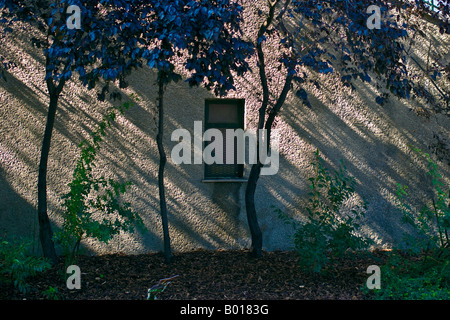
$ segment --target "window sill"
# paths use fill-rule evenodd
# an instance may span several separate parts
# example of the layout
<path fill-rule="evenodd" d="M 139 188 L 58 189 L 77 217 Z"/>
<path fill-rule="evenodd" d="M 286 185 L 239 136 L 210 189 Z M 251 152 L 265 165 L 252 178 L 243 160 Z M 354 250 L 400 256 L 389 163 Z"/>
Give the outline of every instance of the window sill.
<path fill-rule="evenodd" d="M 207 183 L 244 183 L 248 182 L 248 179 L 246 178 L 207 178 L 209 179 L 204 179 L 200 182 Z"/>

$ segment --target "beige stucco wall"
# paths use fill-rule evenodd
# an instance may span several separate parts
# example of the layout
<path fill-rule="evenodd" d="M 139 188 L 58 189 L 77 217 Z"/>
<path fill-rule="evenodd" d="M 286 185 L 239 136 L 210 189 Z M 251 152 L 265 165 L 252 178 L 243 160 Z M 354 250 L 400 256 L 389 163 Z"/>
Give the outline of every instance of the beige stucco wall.
<path fill-rule="evenodd" d="M 356 177 L 358 195 L 369 202 L 364 228 L 365 234 L 373 238 L 379 246 L 390 246 L 400 239 L 403 228 L 398 210 L 392 205 L 397 182 L 410 185 L 416 200 L 425 195 L 425 165 L 408 148 L 408 143 L 430 152 L 429 146 L 435 144 L 434 133 L 449 142 L 449 114 L 435 114 L 425 117 L 422 110 L 432 110 L 433 106 L 418 100 L 403 101 L 393 98 L 383 107 L 375 103 L 375 89 L 367 84 L 355 83 L 357 90 L 353 91 L 339 84 L 338 74 L 312 76 L 320 82 L 320 89 L 307 82 L 304 87 L 311 96 L 312 108 L 308 109 L 291 93 L 276 125 L 280 133 L 280 172 L 275 176 L 262 176 L 258 185 L 256 199 L 259 221 L 264 236 L 263 241 L 265 250 L 289 249 L 293 243 L 287 238 L 292 231 L 278 219 L 272 205 L 299 219 L 306 213 L 303 207 L 308 191 L 307 178 L 312 174 L 309 165 L 316 147 L 320 150 L 329 166 L 335 167 L 342 158 L 352 175 Z M 7 82 L 0 81 L 0 233 L 37 238 L 37 173 L 48 100 L 44 79 L 43 57 L 40 49 L 31 48 L 28 41 L 36 31 L 17 28 L 16 32 L 1 39 L 0 53 L 18 65 L 8 71 Z M 156 91 L 154 74 L 148 69 L 132 74 L 127 92 L 141 94 L 141 101 L 117 119 L 115 126 L 111 129 L 98 157 L 97 172 L 134 183 L 126 198 L 141 215 L 148 229 L 148 233 L 122 234 L 106 245 L 89 240 L 84 242 L 85 250 L 95 253 L 141 253 L 162 250 L 162 233 L 159 211 L 157 180 L 158 156 L 155 139 L 155 105 Z M 197 248 L 218 249 L 248 248 L 250 241 L 244 202 L 245 183 L 203 183 L 203 165 L 174 165 L 169 158 L 166 173 L 167 198 L 172 246 L 175 251 L 185 251 Z M 107 109 L 109 103 L 98 103 L 93 93 L 72 81 L 67 84 L 60 101 L 51 148 L 48 175 L 49 214 L 56 230 L 60 225 L 61 196 L 67 191 L 79 150 L 77 146 L 95 126 Z M 172 131 L 181 127 L 193 131 L 194 121 L 204 121 L 204 99 L 215 97 L 204 88 L 190 88 L 185 82 L 168 86 L 165 97 L 166 112 L 165 139 L 168 156 L 176 142 L 169 141 Z M 230 97 L 246 98 L 246 127 L 254 129 L 261 92 L 255 67 L 254 72 L 237 80 L 237 91 L 230 93 Z M 418 37 L 413 49 L 420 61 L 425 63 L 429 40 L 433 41 L 433 48 L 449 61 L 449 37 L 439 35 L 435 26 L 426 25 L 426 37 Z M 280 88 L 280 74 L 276 65 L 270 63 L 270 77 L 272 88 Z M 246 29 L 248 33 L 256 26 L 256 16 L 253 7 L 246 11 Z M 447 182 L 449 177 L 448 148 L 446 156 L 438 162 Z M 428 89 L 434 90 L 425 78 L 419 78 Z M 268 48 L 269 60 L 277 51 Z M 448 91 L 448 82 L 439 85 Z"/>

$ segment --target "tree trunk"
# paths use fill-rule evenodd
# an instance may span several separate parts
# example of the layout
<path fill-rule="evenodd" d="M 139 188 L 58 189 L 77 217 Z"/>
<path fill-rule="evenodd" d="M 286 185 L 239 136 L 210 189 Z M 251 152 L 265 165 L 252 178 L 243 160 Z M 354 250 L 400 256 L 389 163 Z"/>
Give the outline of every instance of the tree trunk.
<path fill-rule="evenodd" d="M 262 233 L 260 228 L 258 222 L 255 204 L 255 194 L 258 180 L 260 176 L 262 165 L 260 157 L 260 149 L 259 132 L 265 128 L 267 132 L 266 140 L 263 142 L 267 145 L 266 149 L 269 153 L 270 147 L 271 129 L 274 121 L 286 99 L 288 93 L 293 79 L 294 73 L 288 73 L 283 89 L 275 104 L 269 113 L 267 120 L 266 117 L 270 94 L 266 71 L 265 57 L 262 45 L 262 41 L 258 41 L 256 46 L 259 70 L 259 74 L 263 93 L 263 98 L 259 113 L 257 136 L 257 163 L 252 166 L 247 185 L 245 197 L 248 224 L 251 233 L 252 241 L 251 254 L 259 259 L 262 255 Z M 267 21 L 260 28 L 258 35 L 258 40 L 263 36 L 272 22 L 274 15 L 274 7 L 278 1 L 270 9 L 269 15 Z"/>
<path fill-rule="evenodd" d="M 262 164 L 258 162 L 259 163 L 252 165 L 251 170 L 247 184 L 245 196 L 245 202 L 246 206 L 247 218 L 252 240 L 251 255 L 259 259 L 262 255 L 262 233 L 258 223 L 256 210 L 255 203 L 255 194 L 258 178 L 259 180 Z"/>
<path fill-rule="evenodd" d="M 251 254 L 255 257 L 260 258 L 262 255 L 262 233 L 260 228 L 258 222 L 255 204 L 255 194 L 258 180 L 263 166 L 259 157 L 260 143 L 259 139 L 257 141 L 257 163 L 252 166 L 248 181 L 245 195 L 245 199 L 248 223 L 251 234 L 252 240 Z M 270 147 L 272 125 L 286 99 L 294 75 L 288 75 L 285 82 L 283 90 L 274 106 L 271 110 L 267 119 L 264 127 L 267 131 L 266 140 L 263 142 L 267 144 L 266 149 L 269 153 Z M 260 126 L 262 126 L 265 113 L 261 112 L 266 107 L 263 102 L 263 106 L 260 110 Z M 257 132 L 259 137 L 260 127 Z"/>
<path fill-rule="evenodd" d="M 169 230 L 168 225 L 167 208 L 165 195 L 164 176 L 164 171 L 167 159 L 163 144 L 164 117 L 163 106 L 164 88 L 164 84 L 161 79 L 158 84 L 159 84 L 158 99 L 158 110 L 159 116 L 158 127 L 157 142 L 160 159 L 158 178 L 159 193 L 160 201 L 160 209 L 162 221 L 164 244 L 164 255 L 166 263 L 170 263 L 172 259 L 172 255 L 171 248 Z"/>
<path fill-rule="evenodd" d="M 263 97 L 261 105 L 258 112 L 259 115 L 257 133 L 257 163 L 252 166 L 247 184 L 245 198 L 247 217 L 252 240 L 251 251 L 251 255 L 257 258 L 262 257 L 262 233 L 260 228 L 258 222 L 255 204 L 255 194 L 258 180 L 260 176 L 261 169 L 263 165 L 260 160 L 260 148 L 259 133 L 264 127 L 266 112 L 269 102 L 270 92 L 266 73 L 266 69 L 265 57 L 262 46 L 262 38 L 271 24 L 274 16 L 274 7 L 271 3 L 270 6 L 269 15 L 266 22 L 261 25 L 258 34 L 258 38 L 256 48 L 259 72 Z"/>
<path fill-rule="evenodd" d="M 55 91 L 54 88 L 49 88 L 50 96 L 50 100 L 45 130 L 43 139 L 40 159 L 38 179 L 38 218 L 40 230 L 38 230 L 44 256 L 50 259 L 54 265 L 57 261 L 57 257 L 52 237 L 53 235 L 51 224 L 47 212 L 47 174 L 48 158 L 50 149 L 52 133 L 54 125 L 57 108 L 58 98 L 59 100 L 59 92 Z"/>

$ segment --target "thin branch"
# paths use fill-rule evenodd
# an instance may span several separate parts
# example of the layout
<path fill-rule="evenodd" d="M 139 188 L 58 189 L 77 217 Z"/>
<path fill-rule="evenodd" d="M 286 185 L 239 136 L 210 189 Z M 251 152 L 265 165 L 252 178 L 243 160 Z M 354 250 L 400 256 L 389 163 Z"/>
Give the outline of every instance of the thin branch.
<path fill-rule="evenodd" d="M 257 54 L 258 58 L 259 70 L 260 79 L 263 91 L 263 99 L 261 107 L 259 111 L 258 129 L 262 129 L 264 125 L 265 115 L 269 101 L 270 94 L 265 66 L 265 57 L 262 46 L 263 40 L 264 35 L 272 24 L 274 19 L 275 6 L 278 4 L 279 0 L 273 1 L 268 0 L 269 8 L 269 14 L 266 20 L 260 27 L 258 34 L 256 46 Z"/>

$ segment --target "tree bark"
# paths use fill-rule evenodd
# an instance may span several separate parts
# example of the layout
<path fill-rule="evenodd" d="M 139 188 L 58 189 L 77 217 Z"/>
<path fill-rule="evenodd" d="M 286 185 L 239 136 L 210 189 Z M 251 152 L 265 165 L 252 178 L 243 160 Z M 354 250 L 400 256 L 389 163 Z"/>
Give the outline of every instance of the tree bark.
<path fill-rule="evenodd" d="M 167 162 L 167 157 L 165 152 L 163 143 L 164 119 L 163 99 L 164 97 L 164 84 L 162 80 L 157 81 L 159 85 L 158 96 L 158 111 L 159 115 L 157 141 L 158 149 L 160 157 L 159 169 L 158 176 L 158 180 L 160 203 L 160 210 L 162 221 L 163 232 L 164 248 L 164 255 L 166 263 L 170 263 L 173 257 L 171 250 L 170 237 L 168 225 L 168 221 L 166 200 L 165 195 L 164 176 L 164 172 L 165 166 Z"/>
<path fill-rule="evenodd" d="M 57 257 L 53 239 L 53 233 L 50 220 L 47 211 L 47 176 L 48 160 L 51 143 L 52 134 L 57 110 L 57 106 L 60 94 L 64 85 L 64 80 L 61 80 L 60 84 L 56 87 L 54 85 L 52 79 L 47 79 L 47 86 L 49 91 L 50 99 L 46 125 L 42 145 L 39 168 L 38 181 L 38 206 L 39 236 L 44 256 L 50 259 L 53 264 L 57 264 Z"/>
<path fill-rule="evenodd" d="M 257 216 L 255 204 L 255 194 L 257 185 L 263 165 L 259 156 L 260 145 L 259 134 L 262 129 L 267 129 L 266 142 L 267 147 L 266 149 L 269 153 L 270 147 L 270 141 L 272 125 L 281 108 L 285 101 L 291 86 L 294 74 L 288 72 L 283 89 L 274 106 L 269 112 L 267 120 L 266 115 L 269 104 L 270 91 L 266 72 L 265 57 L 262 45 L 262 38 L 267 31 L 269 27 L 273 22 L 276 7 L 280 1 L 269 1 L 269 14 L 266 21 L 260 26 L 256 47 L 260 79 L 263 93 L 263 98 L 259 112 L 257 135 L 257 163 L 252 166 L 247 185 L 245 196 L 246 209 L 248 222 L 252 240 L 251 251 L 251 255 L 258 258 L 262 257 L 262 232 L 259 226 Z M 283 13 L 285 12 L 291 0 L 286 1 Z M 283 14 L 276 18 L 281 19 Z"/>
<path fill-rule="evenodd" d="M 247 185 L 245 197 L 248 224 L 251 233 L 252 241 L 251 254 L 255 257 L 260 258 L 262 255 L 262 233 L 260 228 L 258 222 L 255 204 L 255 194 L 258 180 L 263 166 L 259 158 L 260 141 L 258 140 L 257 145 L 258 159 L 257 163 L 252 166 Z M 288 74 L 286 78 L 283 90 L 273 108 L 272 108 L 266 121 L 264 127 L 267 131 L 266 141 L 265 142 L 267 145 L 266 149 L 269 153 L 270 147 L 271 133 L 272 125 L 287 97 L 293 78 L 293 74 Z M 260 114 L 260 120 L 265 116 L 265 112 Z M 258 132 L 261 130 L 259 127 Z M 260 111 L 264 109 L 261 108 Z"/>
<path fill-rule="evenodd" d="M 251 255 L 259 259 L 262 255 L 262 232 L 259 226 L 257 216 L 255 204 L 255 194 L 256 190 L 257 182 L 260 176 L 262 166 L 259 162 L 251 166 L 251 170 L 247 184 L 245 196 L 246 211 L 247 215 L 247 219 L 251 235 L 252 243 L 250 251 Z"/>
<path fill-rule="evenodd" d="M 274 3 L 269 3 L 270 7 L 269 14 L 266 21 L 260 26 L 257 37 L 256 47 L 260 80 L 263 93 L 263 99 L 258 112 L 259 114 L 257 133 L 257 163 L 252 165 L 252 166 L 246 188 L 245 199 L 247 218 L 252 240 L 250 254 L 259 259 L 262 255 L 262 233 L 260 228 L 258 222 L 255 204 L 255 194 L 258 180 L 260 176 L 261 169 L 263 165 L 260 160 L 259 153 L 260 148 L 259 133 L 264 127 L 266 112 L 269 102 L 270 94 L 266 72 L 265 57 L 262 45 L 262 39 L 273 20 L 275 7 L 278 1 Z"/>

